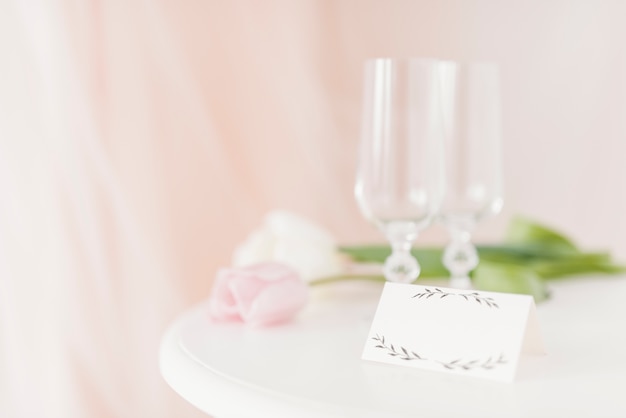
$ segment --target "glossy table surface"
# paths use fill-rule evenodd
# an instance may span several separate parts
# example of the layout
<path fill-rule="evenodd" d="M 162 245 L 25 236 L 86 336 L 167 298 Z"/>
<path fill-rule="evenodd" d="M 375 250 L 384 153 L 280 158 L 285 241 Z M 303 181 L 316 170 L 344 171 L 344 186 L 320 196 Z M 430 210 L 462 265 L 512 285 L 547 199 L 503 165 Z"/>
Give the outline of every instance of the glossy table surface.
<path fill-rule="evenodd" d="M 253 329 L 240 324 L 213 324 L 208 318 L 206 303 L 199 305 L 182 314 L 170 327 L 162 339 L 160 358 L 161 373 L 170 386 L 186 400 L 208 414 L 220 418 L 271 417 L 357 417 L 361 418 L 430 417 L 626 417 L 626 278 L 585 278 L 559 282 L 551 284 L 552 298 L 538 306 L 539 320 L 548 355 L 522 358 L 515 383 L 504 383 L 367 362 L 359 359 L 382 287 L 376 283 L 358 282 L 329 285 L 316 289 L 308 306 L 289 324 L 269 328 Z"/>

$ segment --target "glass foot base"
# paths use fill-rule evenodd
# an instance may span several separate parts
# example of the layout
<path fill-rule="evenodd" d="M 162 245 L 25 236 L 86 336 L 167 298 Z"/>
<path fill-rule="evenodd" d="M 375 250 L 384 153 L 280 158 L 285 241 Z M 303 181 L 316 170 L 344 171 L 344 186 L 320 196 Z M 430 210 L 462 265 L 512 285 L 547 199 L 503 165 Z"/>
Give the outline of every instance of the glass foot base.
<path fill-rule="evenodd" d="M 383 270 L 385 278 L 389 281 L 399 283 L 411 283 L 416 280 L 420 272 L 420 267 L 416 259 L 408 253 L 401 252 L 399 253 L 394 253 L 386 259 Z"/>
<path fill-rule="evenodd" d="M 473 288 L 472 283 L 469 277 L 454 277 L 450 279 L 449 287 L 456 289 L 469 290 Z"/>

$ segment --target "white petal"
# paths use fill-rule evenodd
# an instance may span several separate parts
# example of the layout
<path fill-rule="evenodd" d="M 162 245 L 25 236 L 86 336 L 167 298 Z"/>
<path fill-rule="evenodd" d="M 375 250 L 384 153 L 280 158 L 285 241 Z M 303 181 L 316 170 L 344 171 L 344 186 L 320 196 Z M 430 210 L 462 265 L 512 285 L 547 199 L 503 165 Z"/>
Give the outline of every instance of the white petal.
<path fill-rule="evenodd" d="M 303 240 L 298 237 L 282 237 L 276 241 L 272 258 L 277 261 L 287 264 L 296 270 L 302 277 L 306 281 L 337 274 L 341 271 L 341 263 L 334 246 L 320 245 L 317 243 Z"/>

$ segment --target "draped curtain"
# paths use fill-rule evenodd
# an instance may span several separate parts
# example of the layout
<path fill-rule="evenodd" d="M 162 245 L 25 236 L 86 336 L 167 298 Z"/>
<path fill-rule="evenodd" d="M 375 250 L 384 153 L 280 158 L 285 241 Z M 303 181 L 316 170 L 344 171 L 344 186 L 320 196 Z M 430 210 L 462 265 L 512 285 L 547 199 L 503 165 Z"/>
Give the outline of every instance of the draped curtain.
<path fill-rule="evenodd" d="M 359 128 L 362 61 L 373 56 L 415 56 L 497 61 L 503 69 L 506 205 L 502 215 L 478 228 L 478 239 L 497 239 L 510 216 L 521 212 L 563 228 L 588 246 L 600 246 L 626 258 L 626 176 L 623 162 L 626 151 L 626 53 L 624 49 L 626 4 L 618 1 L 385 1 L 234 1 L 0 0 L 0 417 L 194 417 L 200 414 L 172 392 L 158 375 L 159 337 L 176 314 L 207 297 L 216 268 L 229 264 L 232 250 L 271 208 L 286 208 L 316 220 L 330 230 L 340 242 L 379 242 L 379 234 L 361 218 L 351 195 Z M 436 226 L 419 239 L 424 243 L 443 243 L 445 232 Z"/>

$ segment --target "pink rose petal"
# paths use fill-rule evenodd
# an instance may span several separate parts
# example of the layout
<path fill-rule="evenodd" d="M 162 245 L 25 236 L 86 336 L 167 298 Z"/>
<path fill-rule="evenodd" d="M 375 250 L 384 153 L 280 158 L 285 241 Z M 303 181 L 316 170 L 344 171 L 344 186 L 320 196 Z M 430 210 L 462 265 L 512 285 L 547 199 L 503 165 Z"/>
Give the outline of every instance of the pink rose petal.
<path fill-rule="evenodd" d="M 269 262 L 241 268 L 223 269 L 218 272 L 210 299 L 210 314 L 212 318 L 222 321 L 233 321 L 240 320 L 254 326 L 264 326 L 284 322 L 290 319 L 305 306 L 308 300 L 308 287 L 293 269 L 283 264 Z"/>

